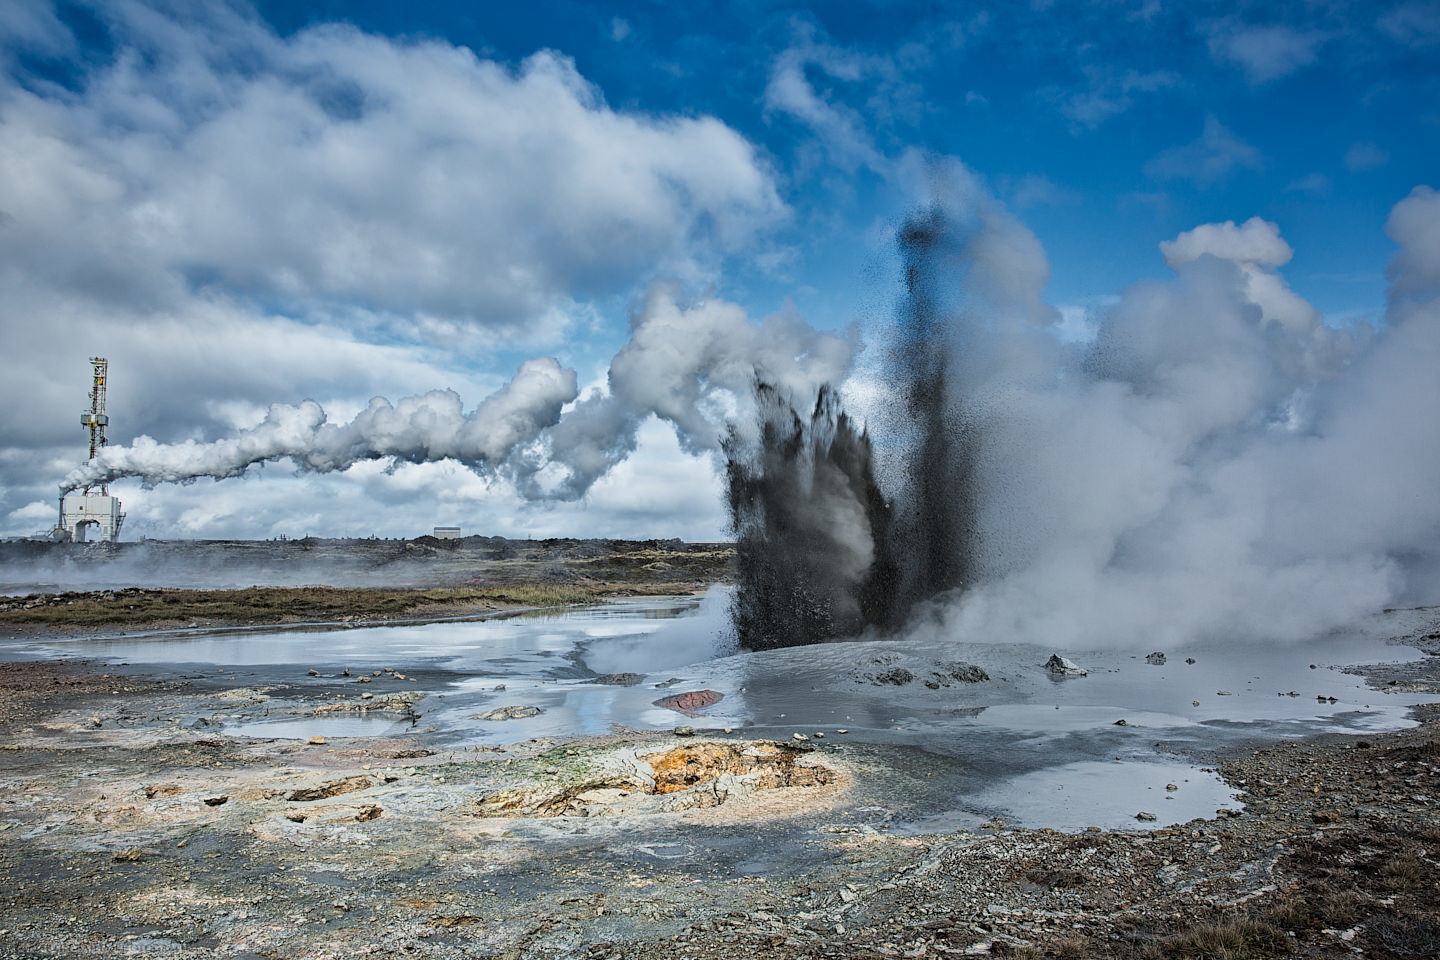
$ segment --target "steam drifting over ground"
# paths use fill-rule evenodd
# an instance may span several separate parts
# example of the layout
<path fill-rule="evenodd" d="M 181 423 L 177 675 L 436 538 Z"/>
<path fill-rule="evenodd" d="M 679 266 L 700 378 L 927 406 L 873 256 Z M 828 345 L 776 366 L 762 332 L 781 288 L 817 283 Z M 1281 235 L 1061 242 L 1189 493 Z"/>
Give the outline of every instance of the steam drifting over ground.
<path fill-rule="evenodd" d="M 1059 318 L 1039 299 L 1049 268 L 1035 238 L 963 171 L 952 171 L 943 204 L 951 281 L 932 286 L 936 310 L 950 326 L 942 419 L 967 440 L 974 509 L 969 589 L 934 606 L 928 628 L 981 640 L 1021 640 L 1067 646 L 1126 644 L 1160 646 L 1215 635 L 1294 641 L 1349 624 L 1387 604 L 1440 600 L 1440 375 L 1440 194 L 1421 186 L 1394 208 L 1387 231 L 1400 248 L 1391 265 L 1389 307 L 1379 328 L 1334 329 L 1288 287 L 1278 270 L 1292 255 L 1274 223 L 1205 224 L 1161 246 L 1175 278 L 1133 286 L 1102 317 L 1093 343 L 1066 348 L 1050 331 Z M 893 471 L 881 478 L 904 491 L 908 476 Z"/>

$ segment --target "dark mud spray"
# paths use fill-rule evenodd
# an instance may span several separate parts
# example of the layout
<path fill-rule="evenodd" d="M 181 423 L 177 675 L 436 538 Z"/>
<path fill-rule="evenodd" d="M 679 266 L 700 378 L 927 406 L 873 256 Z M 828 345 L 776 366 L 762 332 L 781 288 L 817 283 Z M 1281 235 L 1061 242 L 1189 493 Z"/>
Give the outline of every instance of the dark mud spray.
<path fill-rule="evenodd" d="M 734 428 L 726 440 L 728 504 L 737 540 L 738 575 L 732 613 L 740 644 L 752 650 L 812 643 L 855 633 L 867 625 L 887 621 L 896 573 L 889 551 L 890 508 L 874 479 L 870 439 L 841 411 L 832 389 L 822 386 L 811 414 L 803 417 L 777 388 L 762 381 L 754 386 L 758 423 L 757 437 L 747 443 Z"/>
<path fill-rule="evenodd" d="M 951 397 L 948 385 L 956 319 L 941 281 L 951 242 L 945 214 L 937 207 L 910 219 L 898 234 L 906 280 L 887 377 L 894 404 L 887 441 L 896 447 L 891 496 L 884 495 L 875 477 L 875 456 L 870 438 L 841 410 L 832 388 L 824 387 L 807 415 L 797 399 L 762 381 L 755 385 L 757 425 L 749 441 L 733 428 L 726 444 L 729 512 L 737 544 L 738 575 L 732 614 L 739 644 L 749 650 L 798 645 L 853 635 L 868 627 L 899 627 L 916 605 L 942 593 L 964 588 L 968 579 L 973 507 L 970 461 L 973 442 L 962 406 Z"/>

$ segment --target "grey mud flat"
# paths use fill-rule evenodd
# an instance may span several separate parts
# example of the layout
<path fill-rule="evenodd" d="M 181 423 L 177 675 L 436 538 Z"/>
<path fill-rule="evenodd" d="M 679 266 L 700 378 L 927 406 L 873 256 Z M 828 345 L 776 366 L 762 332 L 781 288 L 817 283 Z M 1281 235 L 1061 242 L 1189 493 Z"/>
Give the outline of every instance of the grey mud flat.
<path fill-rule="evenodd" d="M 1167 829 L 1068 834 L 988 822 L 963 831 L 921 835 L 890 829 L 893 812 L 944 787 L 947 762 L 919 751 L 812 741 L 792 751 L 808 775 L 754 791 L 733 777 L 648 795 L 671 760 L 683 779 L 687 756 L 778 749 L 702 727 L 693 737 L 619 731 L 602 737 L 451 749 L 415 735 L 308 743 L 220 736 L 220 721 L 263 700 L 276 708 L 305 708 L 293 689 L 245 687 L 213 676 L 186 682 L 113 675 L 85 663 L 33 662 L 0 666 L 0 957 L 263 957 L 730 958 L 1014 956 L 1097 957 L 1432 957 L 1440 954 L 1440 710 L 1416 707 L 1418 726 L 1392 734 L 1323 737 L 1211 758 L 1244 806 Z M 1377 674 L 1374 686 L 1434 691 L 1435 634 L 1411 677 Z M 367 708 L 405 717 L 407 698 L 376 683 Z"/>

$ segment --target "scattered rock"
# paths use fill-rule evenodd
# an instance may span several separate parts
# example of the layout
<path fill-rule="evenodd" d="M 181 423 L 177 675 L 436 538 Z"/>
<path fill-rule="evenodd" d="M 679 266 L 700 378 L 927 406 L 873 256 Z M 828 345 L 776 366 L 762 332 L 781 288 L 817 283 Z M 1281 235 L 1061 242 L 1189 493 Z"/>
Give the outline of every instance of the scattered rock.
<path fill-rule="evenodd" d="M 1119 726 L 1128 726 L 1128 721 L 1122 718 L 1114 722 L 1114 725 Z"/>
<path fill-rule="evenodd" d="M 988 673 L 978 666 L 961 661 L 954 661 L 943 665 L 942 670 L 932 673 L 926 685 L 936 684 L 936 686 L 949 687 L 952 681 L 962 683 L 978 683 L 990 680 Z"/>
<path fill-rule="evenodd" d="M 1088 675 L 1088 671 L 1082 668 L 1069 659 L 1053 653 L 1045 665 L 1045 669 L 1053 676 L 1067 677 Z"/>
<path fill-rule="evenodd" d="M 1159 651 L 1148 654 L 1145 658 L 1147 663 L 1151 665 L 1164 665 L 1167 660 L 1166 654 Z"/>
<path fill-rule="evenodd" d="M 135 862 L 141 860 L 144 855 L 144 851 L 140 848 L 136 847 L 132 847 L 116 852 L 112 857 L 112 862 Z"/>
<path fill-rule="evenodd" d="M 324 735 L 317 735 L 309 738 L 307 742 L 312 745 L 323 745 L 326 741 Z"/>
<path fill-rule="evenodd" d="M 480 719 L 490 721 L 501 721 L 526 718 L 536 716 L 544 712 L 542 708 L 531 705 L 507 705 L 469 716 L 468 719 Z"/>
<path fill-rule="evenodd" d="M 383 814 L 383 810 L 380 806 L 373 804 L 362 806 L 355 815 L 354 819 L 358 822 L 366 822 L 374 820 L 378 818 Z"/>
<path fill-rule="evenodd" d="M 643 682 L 644 678 L 642 674 L 631 672 L 621 672 L 619 673 L 606 674 L 595 677 L 591 682 L 598 684 L 626 686 L 632 686 Z"/>
<path fill-rule="evenodd" d="M 290 792 L 285 799 L 292 802 L 310 802 L 368 789 L 372 786 L 372 781 L 366 776 L 352 776 L 324 784 L 318 787 L 298 789 Z"/>
<path fill-rule="evenodd" d="M 457 915 L 439 916 L 431 917 L 427 922 L 430 926 L 440 928 L 450 928 L 478 924 L 483 922 L 481 917 L 470 914 L 459 914 Z"/>
<path fill-rule="evenodd" d="M 695 729 L 691 726 L 685 725 L 675 726 L 672 732 L 676 737 L 689 737 L 695 735 Z"/>
<path fill-rule="evenodd" d="M 696 691 L 688 691 L 653 701 L 654 705 L 675 711 L 690 716 L 695 716 L 708 707 L 720 701 L 724 695 L 712 690 L 705 689 Z"/>
<path fill-rule="evenodd" d="M 1226 690 L 1217 691 L 1217 696 L 1231 696 L 1233 695 L 1230 691 Z"/>
<path fill-rule="evenodd" d="M 1187 665 L 1194 665 L 1197 661 L 1192 657 L 1187 657 L 1185 661 Z"/>
<path fill-rule="evenodd" d="M 1155 813 L 1144 811 L 1140 811 L 1135 815 L 1135 819 L 1139 821 L 1152 822 L 1158 819 Z"/>
<path fill-rule="evenodd" d="M 307 671 L 307 675 L 312 677 L 316 677 L 320 676 L 319 672 L 315 669 L 311 669 Z"/>
<path fill-rule="evenodd" d="M 204 798 L 203 802 L 208 806 L 217 807 L 226 803 L 229 799 L 228 795 L 222 795 L 214 797 Z"/>

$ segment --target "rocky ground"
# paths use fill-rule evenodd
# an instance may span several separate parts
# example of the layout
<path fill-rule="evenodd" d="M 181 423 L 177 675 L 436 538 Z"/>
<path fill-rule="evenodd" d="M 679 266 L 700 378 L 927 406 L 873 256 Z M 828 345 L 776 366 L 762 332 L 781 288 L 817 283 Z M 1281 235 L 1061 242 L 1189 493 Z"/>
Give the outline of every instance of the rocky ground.
<path fill-rule="evenodd" d="M 163 541 L 75 544 L 28 541 L 0 542 L 0 581 L 43 587 L 46 581 L 96 584 L 89 590 L 26 590 L 0 596 L 0 638 L 278 624 L 358 624 L 462 618 L 511 609 L 589 603 L 612 597 L 698 592 L 728 576 L 734 552 L 729 544 L 690 544 L 679 541 L 569 540 L 521 541 L 479 536 L 452 540 L 423 537 L 412 540 Z M 118 586 L 130 582 L 173 584 L 165 587 Z"/>
<path fill-rule="evenodd" d="M 478 617 L 501 611 L 589 604 L 620 597 L 702 593 L 713 581 L 669 581 L 662 583 L 619 581 L 562 585 L 494 584 L 478 587 L 420 587 L 404 589 L 363 587 L 254 587 L 226 590 L 207 590 L 137 587 L 0 597 L 0 638 L 117 634 L 200 628 L 244 628 L 254 626 L 351 626 L 403 622 L 414 623 Z"/>
<path fill-rule="evenodd" d="M 656 584 L 715 580 L 727 576 L 733 556 L 733 545 L 660 540 L 568 539 L 524 540 L 479 536 L 443 540 L 426 535 L 409 540 L 316 538 L 255 541 L 163 541 L 64 543 L 34 540 L 0 541 L 0 594 L 52 593 L 84 586 L 98 590 L 141 584 L 199 589 L 225 589 L 251 586 L 424 587 L 485 587 L 498 585 L 597 586 L 618 582 Z"/>
<path fill-rule="evenodd" d="M 874 813 L 924 782 L 913 761 L 831 739 L 777 743 L 703 729 L 691 736 L 618 732 L 600 739 L 525 742 L 494 748 L 440 749 L 420 736 L 311 743 L 226 737 L 217 731 L 224 718 L 255 707 L 301 714 L 364 709 L 404 716 L 415 703 L 404 676 L 385 672 L 361 694 L 306 695 L 280 684 L 258 689 L 218 675 L 171 682 L 109 674 L 83 664 L 30 663 L 0 666 L 0 957 L 605 957 L 666 958 L 1013 956 L 1052 957 L 1432 957 L 1440 955 L 1440 711 L 1421 707 L 1418 727 L 1396 733 L 1287 743 L 1213 759 L 1244 805 L 1174 829 L 1066 834 L 990 823 L 978 831 L 906 836 Z M 1376 688 L 1436 689 L 1432 658 L 1404 677 L 1377 669 Z"/>

